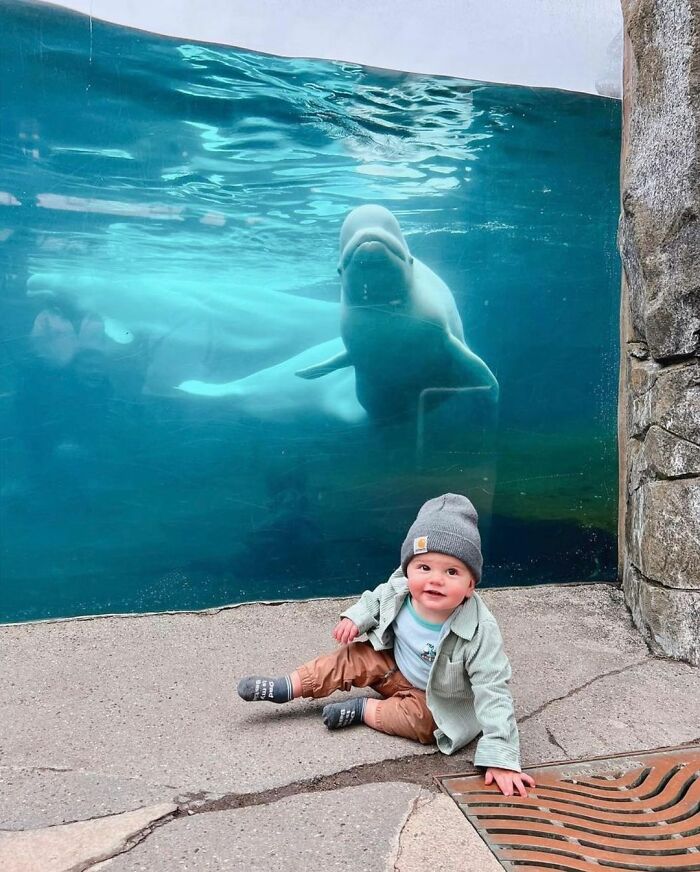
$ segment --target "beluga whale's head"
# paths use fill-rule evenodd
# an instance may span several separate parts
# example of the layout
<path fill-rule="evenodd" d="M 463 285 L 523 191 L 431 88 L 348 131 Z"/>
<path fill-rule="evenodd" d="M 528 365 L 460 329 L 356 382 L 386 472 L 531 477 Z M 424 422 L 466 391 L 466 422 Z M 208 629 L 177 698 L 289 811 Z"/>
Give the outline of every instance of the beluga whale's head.
<path fill-rule="evenodd" d="M 342 280 L 344 301 L 351 306 L 398 306 L 404 301 L 412 280 L 413 260 L 396 218 L 388 209 L 378 205 L 363 205 L 352 210 L 345 219 L 340 234 L 340 256 L 338 270 Z"/>

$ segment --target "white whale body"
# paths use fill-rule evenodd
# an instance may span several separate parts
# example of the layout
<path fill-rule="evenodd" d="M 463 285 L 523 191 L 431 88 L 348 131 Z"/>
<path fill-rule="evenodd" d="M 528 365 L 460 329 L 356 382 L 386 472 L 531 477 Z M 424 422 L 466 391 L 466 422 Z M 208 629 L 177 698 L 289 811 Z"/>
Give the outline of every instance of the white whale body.
<path fill-rule="evenodd" d="M 317 416 L 339 422 L 354 424 L 366 420 L 366 413 L 358 402 L 355 394 L 354 373 L 348 369 L 336 371 L 324 380 L 307 381 L 297 378 L 295 374 L 298 369 L 308 365 L 320 356 L 338 354 L 343 348 L 341 339 L 335 339 L 310 348 L 276 365 L 259 371 L 244 378 L 225 383 L 214 383 L 197 380 L 186 380 L 177 386 L 178 391 L 195 396 L 236 401 L 231 406 L 238 413 L 274 422 L 293 422 Z"/>
<path fill-rule="evenodd" d="M 345 367 L 355 367 L 357 400 L 375 421 L 415 417 L 421 393 L 428 390 L 480 387 L 488 388 L 493 402 L 498 399 L 498 382 L 486 363 L 467 347 L 461 320 L 451 290 L 429 267 L 411 255 L 395 216 L 386 208 L 376 205 L 364 205 L 350 212 L 341 228 L 338 272 L 342 282 L 340 325 L 343 348 L 333 356 L 297 372 L 303 379 L 318 379 Z"/>
<path fill-rule="evenodd" d="M 223 381 L 234 380 L 289 358 L 306 348 L 337 335 L 338 304 L 261 288 L 234 288 L 224 283 L 176 279 L 158 276 L 96 275 L 86 272 L 37 273 L 28 279 L 28 296 L 45 295 L 55 300 L 64 300 L 77 309 L 100 317 L 104 324 L 105 334 L 117 344 L 128 345 L 137 338 L 145 342 L 147 361 L 144 392 L 159 395 L 173 395 L 177 385 L 186 380 Z"/>

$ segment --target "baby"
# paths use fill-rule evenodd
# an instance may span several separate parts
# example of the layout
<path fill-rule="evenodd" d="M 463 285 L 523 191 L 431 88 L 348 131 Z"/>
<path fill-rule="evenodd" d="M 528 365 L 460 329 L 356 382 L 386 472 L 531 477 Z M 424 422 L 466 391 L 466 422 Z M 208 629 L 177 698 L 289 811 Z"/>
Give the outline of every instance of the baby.
<path fill-rule="evenodd" d="M 358 697 L 324 706 L 323 723 L 331 730 L 363 723 L 381 732 L 413 739 L 425 744 L 436 743 L 440 751 L 450 755 L 479 735 L 473 764 L 485 768 L 485 784 L 495 783 L 504 795 L 527 795 L 526 787 L 535 787 L 534 779 L 520 770 L 518 733 L 508 683 L 511 673 L 496 620 L 474 590 L 481 577 L 482 557 L 476 510 L 465 496 L 448 493 L 424 503 L 401 548 L 401 565 L 386 582 L 365 593 L 341 617 L 332 634 L 342 648 L 308 662 L 282 678 L 252 676 L 241 679 L 237 691 L 244 700 L 282 703 L 298 697 L 321 698 L 352 687 L 372 687 L 383 699 Z M 354 641 L 366 632 L 368 641 Z"/>

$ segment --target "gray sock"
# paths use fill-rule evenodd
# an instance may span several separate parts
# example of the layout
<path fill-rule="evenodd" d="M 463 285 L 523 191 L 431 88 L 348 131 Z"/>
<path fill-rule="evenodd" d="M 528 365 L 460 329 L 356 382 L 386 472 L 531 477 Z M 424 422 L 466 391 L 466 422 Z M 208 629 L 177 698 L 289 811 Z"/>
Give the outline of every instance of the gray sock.
<path fill-rule="evenodd" d="M 240 680 L 237 689 L 239 696 L 246 701 L 268 701 L 276 703 L 282 703 L 287 702 L 293 698 L 292 684 L 289 675 L 278 678 L 272 678 L 257 676 L 247 676 Z"/>
<path fill-rule="evenodd" d="M 366 702 L 367 697 L 360 697 L 341 702 L 329 704 L 324 707 L 322 713 L 322 719 L 327 728 L 332 730 L 362 723 L 363 721 Z"/>

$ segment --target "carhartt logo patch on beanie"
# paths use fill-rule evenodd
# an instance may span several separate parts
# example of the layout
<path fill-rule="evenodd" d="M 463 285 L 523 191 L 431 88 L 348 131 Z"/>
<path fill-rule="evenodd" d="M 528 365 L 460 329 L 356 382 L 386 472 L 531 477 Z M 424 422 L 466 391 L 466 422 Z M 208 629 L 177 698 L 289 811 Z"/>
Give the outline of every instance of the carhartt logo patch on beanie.
<path fill-rule="evenodd" d="M 430 552 L 442 553 L 457 558 L 467 565 L 474 575 L 476 584 L 480 581 L 483 563 L 477 513 L 471 501 L 462 495 L 449 493 L 427 501 L 421 508 L 404 541 L 401 551 L 401 567 L 405 576 L 408 563 L 415 554 Z"/>
<path fill-rule="evenodd" d="M 413 554 L 426 553 L 429 549 L 427 543 L 427 536 L 421 536 L 414 539 L 413 546 Z"/>

